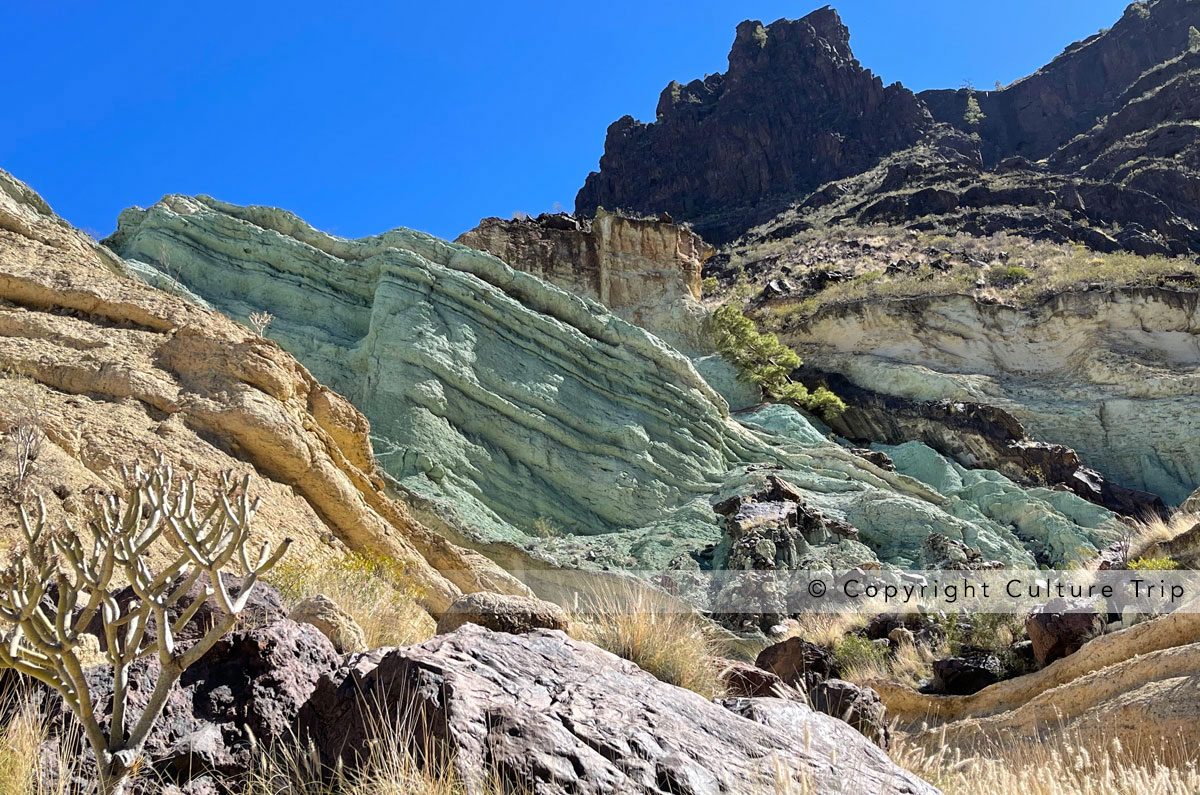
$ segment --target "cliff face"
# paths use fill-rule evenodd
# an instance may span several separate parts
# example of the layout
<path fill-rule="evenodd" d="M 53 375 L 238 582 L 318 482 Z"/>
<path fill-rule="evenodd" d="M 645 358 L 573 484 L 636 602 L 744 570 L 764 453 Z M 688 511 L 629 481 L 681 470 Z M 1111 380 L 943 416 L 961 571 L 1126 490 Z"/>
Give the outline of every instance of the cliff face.
<path fill-rule="evenodd" d="M 609 128 L 599 172 L 591 173 L 576 199 L 577 213 L 592 213 L 599 206 L 648 213 L 666 212 L 692 223 L 705 239 L 720 244 L 776 214 L 794 200 L 827 181 L 857 173 L 874 165 L 881 156 L 914 143 L 932 123 L 928 113 L 910 92 L 897 84 L 887 87 L 854 59 L 849 46 L 849 32 L 834 10 L 827 7 L 798 20 L 781 20 L 767 26 L 750 21 L 739 24 L 726 71 L 683 85 L 672 82 L 661 94 L 654 123 L 641 123 L 626 115 Z"/>
<path fill-rule="evenodd" d="M 0 170 L 0 370 L 0 429 L 32 421 L 47 437 L 27 490 L 45 497 L 51 520 L 72 519 L 77 526 L 94 496 L 123 491 L 122 468 L 162 453 L 175 465 L 196 475 L 205 491 L 225 469 L 251 476 L 250 493 L 263 499 L 255 528 L 259 540 L 297 539 L 291 556 L 307 559 L 333 556 L 349 548 L 399 557 L 425 595 L 426 606 L 436 614 L 464 590 L 495 589 L 521 592 L 521 585 L 480 556 L 451 545 L 413 519 L 404 505 L 385 496 L 370 444 L 368 421 L 344 398 L 319 383 L 286 352 L 217 313 L 133 280 L 118 257 L 62 221 L 28 188 Z M 11 542 L 17 528 L 14 508 L 3 500 L 3 541 Z"/>
<path fill-rule="evenodd" d="M 688 229 L 663 220 L 629 218 L 600 211 L 593 219 L 577 219 L 565 214 L 543 215 L 535 219 L 507 220 L 489 217 L 454 241 L 493 255 L 509 264 L 578 295 L 601 302 L 624 319 L 656 334 L 681 352 L 694 355 L 712 350 L 703 338 L 702 327 L 706 314 L 699 302 L 702 264 L 714 249 Z"/>
<path fill-rule="evenodd" d="M 815 368 L 842 374 L 857 387 L 908 400 L 964 402 L 996 406 L 1016 418 L 1035 439 L 1073 447 L 1085 463 L 1122 485 L 1155 493 L 1177 505 L 1200 483 L 1196 438 L 1200 430 L 1200 346 L 1200 311 L 1196 292 L 1157 288 L 1063 293 L 1028 309 L 983 303 L 964 295 L 859 302 L 825 310 L 785 335 Z"/>
<path fill-rule="evenodd" d="M 794 484 L 808 509 L 854 525 L 859 540 L 839 537 L 802 545 L 808 563 L 849 566 L 880 560 L 915 564 L 931 531 L 964 540 L 992 558 L 1027 566 L 1038 560 L 1061 562 L 1112 541 L 1118 529 L 1112 514 L 1071 494 L 1021 487 L 993 472 L 963 470 L 920 444 L 897 452 L 898 466 L 919 475 L 916 479 L 883 469 L 826 439 L 796 410 L 778 405 L 730 418 L 724 402 L 681 354 L 587 298 L 575 296 L 481 252 L 402 229 L 358 241 L 334 238 L 277 209 L 233 206 L 207 197 L 170 196 L 147 210 L 127 210 L 110 242 L 123 256 L 169 267 L 189 287 L 235 318 L 263 309 L 277 317 L 268 332 L 320 377 L 350 397 L 370 418 L 375 449 L 420 519 L 553 587 L 554 576 L 529 571 L 557 567 L 652 569 L 699 567 L 725 539 L 712 504 L 748 489 L 760 489 L 768 472 Z"/>

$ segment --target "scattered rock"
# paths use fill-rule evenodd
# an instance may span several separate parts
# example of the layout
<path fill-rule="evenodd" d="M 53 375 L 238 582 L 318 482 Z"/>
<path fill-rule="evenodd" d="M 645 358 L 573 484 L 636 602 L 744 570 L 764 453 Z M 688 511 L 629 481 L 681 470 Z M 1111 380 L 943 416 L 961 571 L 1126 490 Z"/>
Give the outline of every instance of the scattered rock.
<path fill-rule="evenodd" d="M 322 594 L 302 600 L 289 613 L 288 618 L 299 623 L 311 624 L 330 640 L 336 650 L 342 654 L 365 651 L 367 647 L 365 634 L 356 620 L 332 600 Z"/>
<path fill-rule="evenodd" d="M 886 710 L 877 692 L 869 687 L 864 687 L 839 679 L 830 679 L 816 685 L 809 693 L 809 701 L 813 709 L 844 721 L 885 750 L 890 746 L 890 732 L 886 716 Z"/>
<path fill-rule="evenodd" d="M 786 684 L 791 685 L 806 693 L 821 682 L 840 675 L 835 659 L 832 654 L 821 647 L 797 637 L 794 637 L 768 647 L 759 654 L 755 663 L 758 667 L 771 672 L 780 677 Z"/>
<path fill-rule="evenodd" d="M 725 696 L 732 698 L 743 697 L 750 698 L 771 697 L 804 700 L 804 694 L 787 684 L 776 674 L 754 665 L 732 660 L 723 660 L 721 664 L 720 676 L 724 689 Z"/>
<path fill-rule="evenodd" d="M 1092 603 L 1062 598 L 1051 599 L 1031 614 L 1026 621 L 1026 628 L 1038 667 L 1044 667 L 1059 659 L 1075 653 L 1085 644 L 1103 633 L 1105 619 Z"/>
<path fill-rule="evenodd" d="M 969 695 L 999 681 L 1002 674 L 1002 666 L 999 659 L 993 654 L 981 651 L 972 652 L 968 651 L 959 656 L 936 660 L 933 664 L 933 678 L 929 692 L 953 695 Z"/>
<path fill-rule="evenodd" d="M 438 621 L 437 630 L 439 634 L 450 632 L 467 623 L 479 625 L 494 631 L 521 634 L 537 629 L 554 629 L 566 631 L 570 622 L 565 611 L 558 605 L 531 597 L 510 596 L 485 592 L 478 592 L 465 595 L 454 602 Z"/>

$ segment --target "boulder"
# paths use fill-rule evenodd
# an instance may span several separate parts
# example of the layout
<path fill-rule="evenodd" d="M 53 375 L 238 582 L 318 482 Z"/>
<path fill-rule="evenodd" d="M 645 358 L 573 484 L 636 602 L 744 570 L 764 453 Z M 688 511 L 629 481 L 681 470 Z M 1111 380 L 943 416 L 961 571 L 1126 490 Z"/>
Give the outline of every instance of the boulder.
<path fill-rule="evenodd" d="M 467 623 L 476 624 L 495 631 L 519 634 L 536 629 L 550 629 L 567 630 L 570 621 L 565 611 L 558 605 L 531 597 L 512 596 L 485 592 L 477 592 L 465 595 L 454 602 L 438 621 L 437 630 L 439 634 L 450 632 Z"/>
<path fill-rule="evenodd" d="M 338 652 L 344 654 L 364 651 L 368 649 L 365 635 L 357 620 L 323 593 L 303 600 L 294 607 L 288 616 L 293 621 L 310 624 L 318 629 L 333 645 Z"/>
<path fill-rule="evenodd" d="M 321 677 L 334 671 L 342 660 L 326 637 L 311 625 L 280 619 L 226 635 L 184 674 L 169 694 L 163 714 L 156 722 L 144 749 L 151 772 L 172 782 L 187 794 L 226 791 L 217 787 L 251 771 L 255 747 L 269 747 L 272 743 L 294 744 L 297 719 Z M 36 694 L 50 730 L 43 746 L 41 776 L 48 787 L 65 776 L 55 765 L 59 756 L 83 760 L 74 774 L 91 778 L 94 764 L 90 751 L 75 729 L 75 719 L 57 694 L 41 688 Z M 156 657 L 136 661 L 130 668 L 129 708 L 134 716 L 144 707 L 159 673 Z M 92 700 L 102 704 L 112 696 L 112 668 L 102 665 L 86 669 Z M 142 779 L 140 795 L 160 792 L 157 785 Z"/>
<path fill-rule="evenodd" d="M 1033 647 L 1034 656 L 1039 667 L 1044 667 L 1054 661 L 1078 651 L 1084 644 L 1103 633 L 1105 617 L 1094 606 L 1084 602 L 1062 598 L 1051 600 L 1031 614 L 1026 621 L 1026 630 Z"/>
<path fill-rule="evenodd" d="M 998 658 L 993 654 L 982 652 L 966 652 L 960 656 L 936 660 L 933 664 L 933 678 L 929 691 L 949 695 L 969 695 L 999 681 L 1002 674 L 1002 667 Z"/>
<path fill-rule="evenodd" d="M 861 686 L 839 679 L 830 679 L 817 684 L 809 693 L 809 702 L 813 709 L 844 721 L 880 747 L 886 749 L 890 746 L 890 731 L 886 718 L 886 709 L 877 692 L 871 688 Z"/>
<path fill-rule="evenodd" d="M 797 788 L 819 792 L 935 793 L 936 789 L 893 764 L 882 751 L 848 726 L 792 700 L 747 697 L 715 703 L 695 693 L 661 682 L 628 661 L 554 630 L 538 630 L 522 635 L 491 632 L 474 624 L 465 626 L 416 646 L 352 656 L 345 666 L 322 679 L 302 720 L 324 761 L 352 770 L 361 764 L 378 725 L 404 716 L 414 730 L 401 740 L 447 757 L 468 795 L 486 792 L 494 776 L 542 795 L 610 793 L 683 794 L 776 791 L 780 774 Z"/>
<path fill-rule="evenodd" d="M 830 652 L 798 637 L 794 637 L 768 647 L 759 654 L 755 663 L 758 667 L 771 672 L 780 677 L 786 684 L 791 685 L 806 693 L 819 683 L 839 674 L 835 658 Z"/>
<path fill-rule="evenodd" d="M 793 698 L 797 700 L 804 700 L 804 694 L 787 684 L 777 675 L 760 667 L 739 661 L 726 660 L 721 662 L 720 677 L 725 695 L 729 697 L 743 697 L 756 698 L 760 697 Z"/>

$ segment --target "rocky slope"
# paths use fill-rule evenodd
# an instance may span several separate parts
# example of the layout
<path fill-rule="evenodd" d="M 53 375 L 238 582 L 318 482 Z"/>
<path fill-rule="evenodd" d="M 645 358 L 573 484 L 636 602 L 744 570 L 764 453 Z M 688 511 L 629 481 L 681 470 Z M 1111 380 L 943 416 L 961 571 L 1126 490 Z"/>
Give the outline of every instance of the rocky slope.
<path fill-rule="evenodd" d="M 747 20 L 738 26 L 727 70 L 684 85 L 673 82 L 661 94 L 654 122 L 641 123 L 626 115 L 609 128 L 599 172 L 591 173 L 576 199 L 576 211 L 584 215 L 602 207 L 657 214 L 662 211 L 691 222 L 706 239 L 721 244 L 786 208 L 790 202 L 830 180 L 859 173 L 885 155 L 914 143 L 932 123 L 928 113 L 911 92 L 896 84 L 887 87 L 853 58 L 848 32 L 835 11 L 827 7 L 798 20 L 780 20 L 769 25 Z"/>
<path fill-rule="evenodd" d="M 724 402 L 684 357 L 661 340 L 611 314 L 602 305 L 570 294 L 477 251 L 401 229 L 356 241 L 322 234 L 281 210 L 232 206 L 209 198 L 171 196 L 147 210 L 126 210 L 110 243 L 125 257 L 167 266 L 202 297 L 237 318 L 262 309 L 275 314 L 271 336 L 366 412 L 381 460 L 422 520 L 520 570 L 554 566 L 631 569 L 705 566 L 725 539 L 723 522 L 711 505 L 737 492 L 758 489 L 768 468 L 796 487 L 809 508 L 856 527 L 859 541 L 835 535 L 815 542 L 809 559 L 816 565 L 917 561 L 924 538 L 933 530 L 977 546 L 992 558 L 1023 564 L 1067 560 L 1080 550 L 1106 545 L 1118 530 L 1112 515 L 1069 494 L 1021 487 L 991 472 L 970 476 L 988 483 L 959 494 L 940 494 L 918 480 L 887 471 L 824 438 L 799 412 L 779 405 L 731 417 Z"/>
<path fill-rule="evenodd" d="M 480 555 L 455 547 L 414 520 L 404 506 L 384 494 L 369 440 L 368 422 L 346 399 L 320 384 L 286 352 L 225 317 L 129 278 L 120 259 L 62 221 L 31 189 L 0 170 L 0 366 L 7 375 L 0 380 L 0 426 L 7 432 L 23 422 L 37 425 L 46 436 L 25 491 L 45 497 L 51 522 L 82 520 L 95 496 L 124 490 L 121 468 L 160 454 L 197 476 L 206 490 L 225 469 L 251 476 L 251 492 L 263 500 L 256 524 L 258 537 L 278 542 L 285 534 L 297 540 L 292 555 L 314 559 L 342 554 L 347 548 L 393 555 L 409 568 L 429 610 L 439 614 L 462 590 L 521 590 L 521 586 Z M 1 515 L 5 543 L 11 543 L 17 528 L 13 504 L 5 498 Z M 4 489 L 13 497 L 10 471 L 16 456 L 10 432 L 5 439 Z"/>
<path fill-rule="evenodd" d="M 965 127 L 964 114 L 968 95 L 973 92 L 985 117 L 978 127 L 987 161 L 995 163 L 1009 156 L 1022 156 L 1034 161 L 1045 158 L 1080 134 L 1087 133 L 1096 123 L 1119 110 L 1131 98 L 1123 92 L 1161 64 L 1175 58 L 1189 49 L 1188 27 L 1200 25 L 1200 8 L 1188 0 L 1149 0 L 1131 3 L 1112 27 L 1067 47 L 1058 57 L 1033 74 L 997 91 L 933 90 L 918 94 L 937 120 Z"/>

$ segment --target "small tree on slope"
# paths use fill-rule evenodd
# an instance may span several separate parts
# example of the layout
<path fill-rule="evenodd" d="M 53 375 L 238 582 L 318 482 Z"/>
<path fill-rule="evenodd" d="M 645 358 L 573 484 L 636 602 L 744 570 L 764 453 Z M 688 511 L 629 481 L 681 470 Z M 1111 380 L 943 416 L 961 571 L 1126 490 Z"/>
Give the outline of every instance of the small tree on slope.
<path fill-rule="evenodd" d="M 133 470 L 131 494 L 123 507 L 114 496 L 98 503 L 89 525 L 91 540 L 87 544 L 74 531 L 47 535 L 44 506 L 39 498 L 35 518 L 20 508 L 20 522 L 28 547 L 9 567 L 0 586 L 0 619 L 13 626 L 0 645 L 0 662 L 55 689 L 78 719 L 96 760 L 101 794 L 124 795 L 129 789 L 135 765 L 176 681 L 235 624 L 259 576 L 280 561 L 291 542 L 288 538 L 273 554 L 267 543 L 253 562 L 247 552 L 250 522 L 260 503 L 247 495 L 248 477 L 236 482 L 229 473 L 222 476 L 217 497 L 203 509 L 196 508 L 195 480 L 185 475 L 177 479 L 170 467 L 161 461 L 151 471 Z M 88 688 L 79 654 L 87 626 L 100 615 L 108 660 L 114 674 L 111 719 L 106 733 Z M 157 655 L 160 673 L 141 715 L 126 715 L 129 669 L 136 660 Z M 210 596 L 223 611 L 203 637 L 183 649 L 174 640 Z M 236 561 L 246 573 L 239 596 L 232 599 L 220 571 Z M 174 556 L 155 574 L 147 566 L 151 550 L 161 538 Z M 117 600 L 116 579 L 128 581 L 136 598 L 122 607 Z M 187 596 L 207 574 L 207 583 L 198 596 Z"/>

